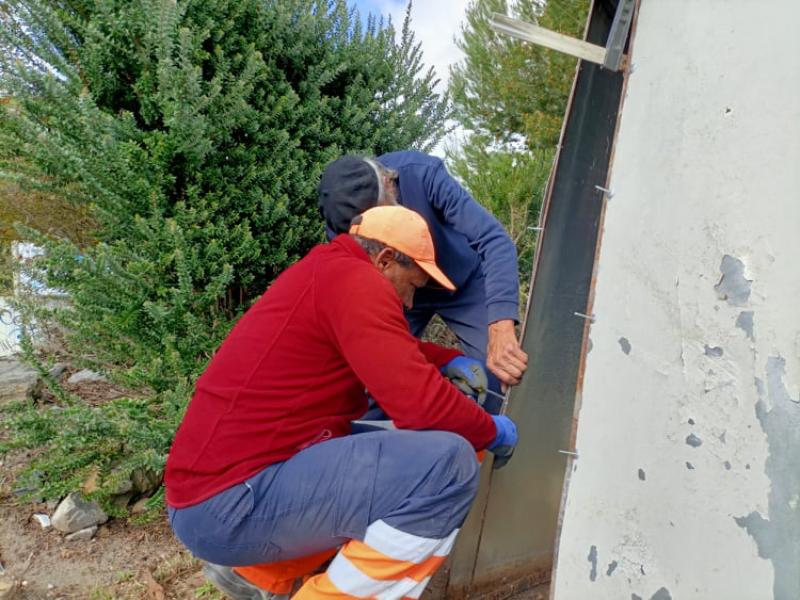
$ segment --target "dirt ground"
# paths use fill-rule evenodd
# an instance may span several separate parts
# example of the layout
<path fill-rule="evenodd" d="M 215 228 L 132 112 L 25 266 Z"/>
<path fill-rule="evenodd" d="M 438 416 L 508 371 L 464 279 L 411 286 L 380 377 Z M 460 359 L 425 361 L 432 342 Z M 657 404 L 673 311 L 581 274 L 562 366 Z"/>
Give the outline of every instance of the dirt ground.
<path fill-rule="evenodd" d="M 52 514 L 54 507 L 21 500 L 13 493 L 15 475 L 24 465 L 29 456 L 23 451 L 0 456 L 0 600 L 222 600 L 226 598 L 205 580 L 201 572 L 202 564 L 181 547 L 173 535 L 164 516 L 146 524 L 138 524 L 122 519 L 113 519 L 100 527 L 95 537 L 89 541 L 65 541 L 62 534 L 52 528 L 45 530 L 31 517 L 36 513 Z M 123 392 L 109 384 L 94 382 L 75 387 L 65 386 L 70 392 L 79 394 L 84 401 L 91 404 L 101 403 Z M 513 596 L 512 600 L 546 600 L 548 595 L 546 586 Z M 436 589 L 427 589 L 422 600 L 439 600 Z M 491 599 L 508 598 L 500 588 L 491 593 Z M 4 593 L 3 583 L 14 582 L 13 591 Z M 0 416 L 0 440 L 5 437 Z"/>
<path fill-rule="evenodd" d="M 0 591 L 0 598 L 18 600 L 185 600 L 194 599 L 221 600 L 225 597 L 203 579 L 200 562 L 183 550 L 170 531 L 165 519 L 144 525 L 135 525 L 114 519 L 100 528 L 95 538 L 88 542 L 66 542 L 58 531 L 42 529 L 30 516 L 36 512 L 46 512 L 46 506 L 19 502 L 11 495 L 4 493 L 0 498 L 0 561 L 6 574 L 0 579 L 13 580 L 17 586 L 13 594 L 5 598 Z M 547 600 L 546 586 L 514 596 L 512 600 Z"/>
<path fill-rule="evenodd" d="M 68 599 L 110 600 L 115 599 L 147 599 L 154 600 L 208 598 L 223 598 L 206 585 L 200 571 L 201 565 L 179 546 L 164 520 L 144 525 L 133 525 L 120 520 L 113 520 L 102 526 L 92 541 L 65 541 L 60 533 L 52 529 L 44 530 L 30 517 L 36 512 L 50 512 L 45 505 L 18 503 L 15 497 L 5 492 L 0 499 L 0 562 L 5 573 L 2 578 L 16 582 L 16 592 L 8 597 L 15 600 Z"/>

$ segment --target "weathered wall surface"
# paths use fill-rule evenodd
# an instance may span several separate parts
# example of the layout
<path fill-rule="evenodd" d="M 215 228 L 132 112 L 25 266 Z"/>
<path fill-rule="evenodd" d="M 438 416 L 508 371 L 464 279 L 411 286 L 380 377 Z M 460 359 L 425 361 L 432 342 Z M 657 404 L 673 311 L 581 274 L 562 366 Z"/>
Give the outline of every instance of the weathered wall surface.
<path fill-rule="evenodd" d="M 610 180 L 614 194 L 607 206 L 598 265 L 591 337 L 578 420 L 576 450 L 566 494 L 553 593 L 555 599 L 655 599 L 795 600 L 800 597 L 800 35 L 800 3 L 793 0 L 767 0 L 758 3 L 684 0 L 642 0 L 632 53 L 635 68 L 629 76 Z"/>

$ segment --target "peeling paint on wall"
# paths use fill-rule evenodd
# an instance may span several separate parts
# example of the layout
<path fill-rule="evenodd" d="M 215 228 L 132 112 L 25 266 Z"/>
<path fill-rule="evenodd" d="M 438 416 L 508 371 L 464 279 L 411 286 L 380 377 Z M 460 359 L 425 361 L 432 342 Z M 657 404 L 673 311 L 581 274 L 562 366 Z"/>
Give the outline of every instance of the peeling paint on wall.
<path fill-rule="evenodd" d="M 673 600 L 667 588 L 661 587 L 651 598 L 651 600 Z"/>
<path fill-rule="evenodd" d="M 611 576 L 616 569 L 618 565 L 618 561 L 613 561 L 608 565 L 606 573 L 607 576 Z"/>
<path fill-rule="evenodd" d="M 736 523 L 750 534 L 757 544 L 759 556 L 772 562 L 775 573 L 773 592 L 775 600 L 796 600 L 800 591 L 800 515 L 798 507 L 800 496 L 800 407 L 797 400 L 791 397 L 784 384 L 785 360 L 778 356 L 770 356 L 767 360 L 767 399 L 764 398 L 764 387 L 762 381 L 756 378 L 756 387 L 760 398 L 756 405 L 756 415 L 767 438 L 769 449 L 765 470 L 771 482 L 768 519 L 758 511 L 753 511 L 746 516 L 735 518 Z"/>
<path fill-rule="evenodd" d="M 739 313 L 736 322 L 736 326 L 744 331 L 750 340 L 754 341 L 754 311 L 743 311 Z"/>
<path fill-rule="evenodd" d="M 800 403 L 800 394 L 796 399 L 790 396 L 790 393 L 784 381 L 786 363 L 785 359 L 779 356 L 773 356 L 768 358 L 766 371 L 767 375 L 767 386 L 769 399 L 773 406 L 786 402 Z"/>
<path fill-rule="evenodd" d="M 731 306 L 744 306 L 750 297 L 752 281 L 745 277 L 745 266 L 743 262 L 737 258 L 727 254 L 723 256 L 720 268 L 722 275 L 718 283 L 714 288 L 717 292 L 719 299 L 727 301 Z"/>
<path fill-rule="evenodd" d="M 553 588 L 553 600 L 619 599 L 676 600 L 800 600 L 800 439 L 800 290 L 797 262 L 800 255 L 800 170 L 800 107 L 790 90 L 800 89 L 800 2 L 762 0 L 757 11 L 740 2 L 648 1 L 636 2 L 638 16 L 629 58 L 639 66 L 629 75 L 608 185 L 616 192 L 604 215 L 591 312 L 604 317 L 592 325 L 593 352 L 586 360 L 573 440 L 581 452 L 580 469 L 568 480 Z M 587 552 L 593 544 L 598 551 L 599 575 L 594 582 L 587 578 Z M 746 69 L 748 86 L 732 75 L 755 63 L 764 69 Z M 612 559 L 618 563 L 612 576 L 604 576 Z"/>
<path fill-rule="evenodd" d="M 592 545 L 590 549 L 589 554 L 587 558 L 591 565 L 589 577 L 592 582 L 596 581 L 597 575 L 597 565 L 598 557 L 597 550 L 596 546 Z"/>
<path fill-rule="evenodd" d="M 623 352 L 627 355 L 629 355 L 631 351 L 631 345 L 628 339 L 624 337 L 620 337 L 618 341 L 619 344 Z"/>
<path fill-rule="evenodd" d="M 697 447 L 701 446 L 703 442 L 699 437 L 694 434 L 691 434 L 686 437 L 686 444 L 692 447 Z"/>

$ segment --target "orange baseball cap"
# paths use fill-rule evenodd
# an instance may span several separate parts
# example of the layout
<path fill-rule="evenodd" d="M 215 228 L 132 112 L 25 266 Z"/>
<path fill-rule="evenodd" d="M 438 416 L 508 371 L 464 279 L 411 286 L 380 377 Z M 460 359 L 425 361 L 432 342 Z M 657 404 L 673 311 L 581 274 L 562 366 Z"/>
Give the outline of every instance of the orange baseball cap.
<path fill-rule="evenodd" d="M 418 213 L 401 206 L 378 206 L 367 210 L 360 215 L 354 218 L 349 233 L 381 242 L 408 256 L 424 271 L 448 290 L 454 291 L 456 287 L 436 264 L 433 242 L 426 222 Z"/>

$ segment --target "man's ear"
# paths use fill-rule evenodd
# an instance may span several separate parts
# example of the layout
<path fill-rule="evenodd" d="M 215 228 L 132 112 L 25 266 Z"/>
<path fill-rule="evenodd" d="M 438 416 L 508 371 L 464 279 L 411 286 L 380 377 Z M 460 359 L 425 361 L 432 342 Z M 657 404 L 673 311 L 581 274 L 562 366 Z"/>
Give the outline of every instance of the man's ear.
<path fill-rule="evenodd" d="M 395 253 L 393 249 L 387 247 L 384 248 L 374 257 L 373 262 L 378 269 L 382 272 L 386 270 L 395 260 Z"/>

